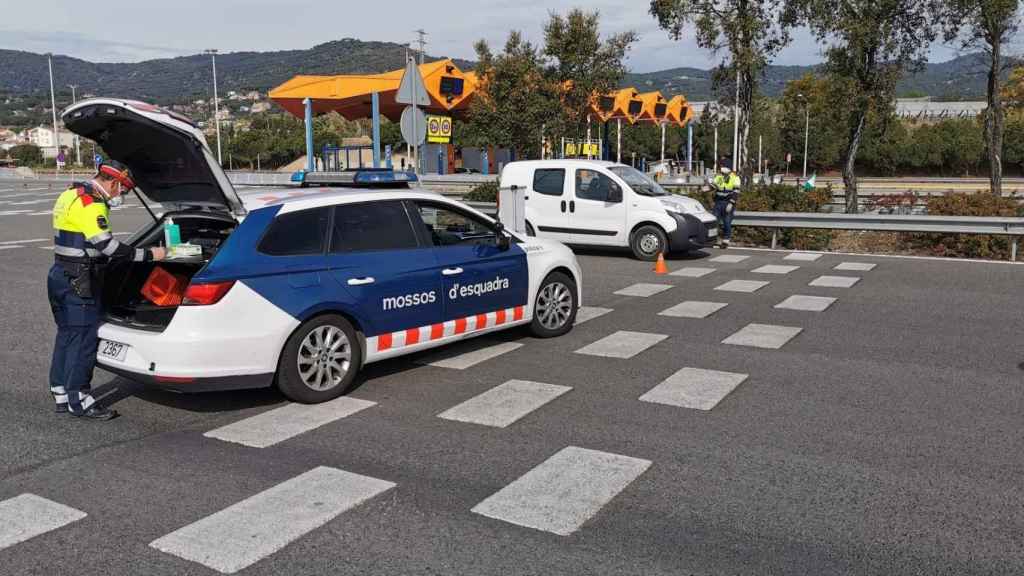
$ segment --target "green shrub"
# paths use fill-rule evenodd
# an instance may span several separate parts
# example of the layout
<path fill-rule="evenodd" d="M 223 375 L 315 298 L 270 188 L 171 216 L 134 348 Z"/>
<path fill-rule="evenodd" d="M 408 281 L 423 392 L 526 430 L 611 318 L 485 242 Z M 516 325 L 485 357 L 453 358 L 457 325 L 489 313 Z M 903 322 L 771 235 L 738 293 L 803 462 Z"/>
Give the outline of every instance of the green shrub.
<path fill-rule="evenodd" d="M 497 202 L 499 187 L 497 180 L 483 183 L 475 187 L 462 198 L 466 201 L 479 202 Z"/>
<path fill-rule="evenodd" d="M 922 250 L 933 255 L 940 256 L 968 258 L 1007 259 L 1010 253 L 1011 240 L 1008 236 L 923 233 L 908 233 L 900 235 L 899 241 L 903 248 L 917 251 Z M 928 213 L 932 215 L 982 216 L 1024 217 L 1024 205 L 1012 198 L 1000 197 L 985 193 L 958 193 L 950 192 L 945 195 L 930 198 L 927 203 Z"/>

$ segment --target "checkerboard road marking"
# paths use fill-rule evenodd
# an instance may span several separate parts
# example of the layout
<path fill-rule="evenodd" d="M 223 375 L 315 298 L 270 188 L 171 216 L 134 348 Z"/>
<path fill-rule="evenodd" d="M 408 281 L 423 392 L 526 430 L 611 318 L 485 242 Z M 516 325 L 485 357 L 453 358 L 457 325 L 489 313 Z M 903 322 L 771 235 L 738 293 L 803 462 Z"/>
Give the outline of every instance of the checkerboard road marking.
<path fill-rule="evenodd" d="M 520 348 L 523 344 L 515 342 L 502 342 L 458 354 L 459 346 L 455 350 L 445 349 L 440 352 L 428 355 L 420 359 L 416 363 L 444 368 L 464 370 L 483 362 Z"/>
<path fill-rule="evenodd" d="M 671 273 L 668 275 L 673 276 L 695 278 L 703 277 L 715 271 L 717 269 L 702 267 L 684 267 Z"/>
<path fill-rule="evenodd" d="M 732 280 L 715 288 L 715 290 L 720 291 L 738 292 L 747 293 L 752 293 L 768 285 L 771 282 L 765 281 L 741 280 Z"/>
<path fill-rule="evenodd" d="M 317 467 L 153 541 L 150 546 L 161 551 L 227 574 L 235 573 L 278 551 L 299 538 L 332 520 L 341 514 L 394 487 L 394 483 L 327 467 Z"/>
<path fill-rule="evenodd" d="M 667 338 L 667 335 L 627 331 L 619 331 L 575 351 L 578 354 L 615 358 L 631 358 Z"/>
<path fill-rule="evenodd" d="M 822 257 L 822 254 L 818 253 L 806 253 L 796 252 L 790 254 L 783 258 L 784 260 L 801 261 L 815 261 Z"/>
<path fill-rule="evenodd" d="M 727 303 L 692 301 L 686 301 L 667 309 L 659 313 L 660 316 L 678 317 L 685 318 L 705 318 L 713 314 L 719 310 L 727 306 Z"/>
<path fill-rule="evenodd" d="M 293 403 L 232 423 L 204 434 L 204 436 L 257 448 L 265 448 L 376 405 L 375 402 L 344 396 L 321 404 L 311 405 Z"/>
<path fill-rule="evenodd" d="M 0 550 L 28 540 L 32 538 L 65 526 L 86 517 L 86 513 L 42 497 L 30 493 L 26 493 L 0 502 Z"/>
<path fill-rule="evenodd" d="M 481 394 L 438 414 L 438 418 L 501 428 L 506 427 L 571 390 L 571 387 L 520 380 L 510 380 Z"/>
<path fill-rule="evenodd" d="M 662 404 L 707 411 L 712 409 L 745 380 L 749 375 L 687 367 L 680 370 L 646 393 L 639 397 L 640 401 Z"/>
<path fill-rule="evenodd" d="M 793 295 L 773 307 L 777 309 L 786 309 L 802 311 L 821 312 L 825 310 L 835 302 L 837 298 L 801 295 Z"/>
<path fill-rule="evenodd" d="M 494 519 L 563 536 L 571 534 L 593 517 L 610 501 L 650 467 L 652 461 L 571 446 L 560 451 L 513 482 L 472 508 L 472 512 Z"/>
<path fill-rule="evenodd" d="M 843 276 L 836 276 L 822 275 L 808 284 L 809 286 L 820 287 L 843 288 L 849 288 L 856 284 L 860 279 L 859 277 Z"/>
<path fill-rule="evenodd" d="M 873 263 L 857 262 L 843 262 L 834 267 L 835 270 L 844 271 L 872 271 L 877 265 Z"/>
<path fill-rule="evenodd" d="M 613 294 L 625 296 L 640 297 L 649 297 L 674 287 L 672 285 L 647 283 L 637 283 L 617 291 Z"/>
<path fill-rule="evenodd" d="M 581 306 L 577 312 L 574 325 L 578 325 L 593 319 L 597 318 L 613 311 L 614 310 L 609 308 L 595 307 Z"/>
<path fill-rule="evenodd" d="M 803 330 L 802 328 L 794 327 L 751 323 L 721 342 L 725 344 L 770 349 L 779 349 Z"/>
<path fill-rule="evenodd" d="M 775 265 L 765 265 L 751 271 L 755 273 L 784 275 L 796 270 L 799 269 L 799 266 Z"/>
<path fill-rule="evenodd" d="M 744 261 L 750 257 L 746 255 L 739 255 L 733 254 L 731 255 L 721 255 L 710 259 L 709 262 L 724 263 L 738 263 Z"/>

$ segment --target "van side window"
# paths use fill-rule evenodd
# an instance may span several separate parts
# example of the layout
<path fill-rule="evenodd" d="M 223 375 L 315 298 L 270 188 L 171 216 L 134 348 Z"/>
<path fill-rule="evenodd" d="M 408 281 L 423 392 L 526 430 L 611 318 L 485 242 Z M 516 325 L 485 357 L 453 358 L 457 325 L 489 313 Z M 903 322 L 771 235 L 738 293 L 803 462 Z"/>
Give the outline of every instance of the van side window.
<path fill-rule="evenodd" d="M 329 207 L 323 207 L 296 211 L 277 216 L 271 224 L 258 245 L 258 251 L 273 256 L 318 254 L 323 251 L 328 225 L 329 213 Z"/>
<path fill-rule="evenodd" d="M 334 207 L 334 223 L 332 231 L 330 252 L 335 253 L 344 253 L 389 250 L 413 249 L 419 247 L 416 235 L 402 202 L 397 200 L 341 204 Z"/>
<path fill-rule="evenodd" d="M 604 202 L 609 202 L 609 193 L 613 190 L 620 190 L 619 186 L 609 177 L 595 170 L 585 169 L 578 169 L 576 172 L 576 182 L 575 195 L 577 199 L 601 201 Z M 621 193 L 617 196 L 621 199 Z"/>
<path fill-rule="evenodd" d="M 555 196 L 562 196 L 564 189 L 565 173 L 565 169 L 538 169 L 534 172 L 533 183 L 533 191 L 540 194 Z"/>

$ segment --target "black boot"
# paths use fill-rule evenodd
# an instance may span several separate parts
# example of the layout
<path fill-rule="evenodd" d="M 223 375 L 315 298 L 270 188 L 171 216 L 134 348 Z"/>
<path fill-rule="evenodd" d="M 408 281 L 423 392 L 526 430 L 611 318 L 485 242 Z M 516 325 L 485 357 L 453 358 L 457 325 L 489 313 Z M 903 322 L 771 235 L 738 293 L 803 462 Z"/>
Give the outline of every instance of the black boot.
<path fill-rule="evenodd" d="M 94 420 L 110 420 L 116 418 L 119 414 L 115 411 L 98 405 L 94 405 L 80 413 L 70 412 L 71 415 L 78 418 L 82 418 Z"/>

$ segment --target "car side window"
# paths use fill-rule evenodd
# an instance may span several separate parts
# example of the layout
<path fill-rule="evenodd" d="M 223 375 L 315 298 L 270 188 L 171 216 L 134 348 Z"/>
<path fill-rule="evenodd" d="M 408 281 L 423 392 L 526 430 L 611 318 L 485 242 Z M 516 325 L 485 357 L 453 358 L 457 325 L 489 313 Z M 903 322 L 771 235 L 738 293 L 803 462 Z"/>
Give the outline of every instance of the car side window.
<path fill-rule="evenodd" d="M 493 244 L 496 239 L 495 229 L 488 223 L 472 215 L 439 204 L 419 202 L 416 205 L 423 223 L 434 245 L 438 247 L 466 245 Z"/>
<path fill-rule="evenodd" d="M 565 169 L 537 169 L 534 173 L 532 188 L 534 192 L 541 194 L 553 196 L 562 196 L 564 189 L 565 173 Z"/>
<path fill-rule="evenodd" d="M 609 177 L 595 170 L 587 169 L 578 169 L 576 172 L 576 180 L 575 195 L 577 199 L 601 201 L 606 202 L 610 201 L 610 197 L 615 197 L 610 192 L 620 190 L 620 187 Z M 621 199 L 621 193 L 617 196 Z"/>
<path fill-rule="evenodd" d="M 413 249 L 419 247 L 416 235 L 402 201 L 379 201 L 335 205 L 330 249 L 331 253 L 344 253 L 389 250 Z"/>
<path fill-rule="evenodd" d="M 307 209 L 278 215 L 271 224 L 259 243 L 258 250 L 265 254 L 277 256 L 317 254 L 323 252 L 328 225 L 329 215 L 329 207 Z"/>

